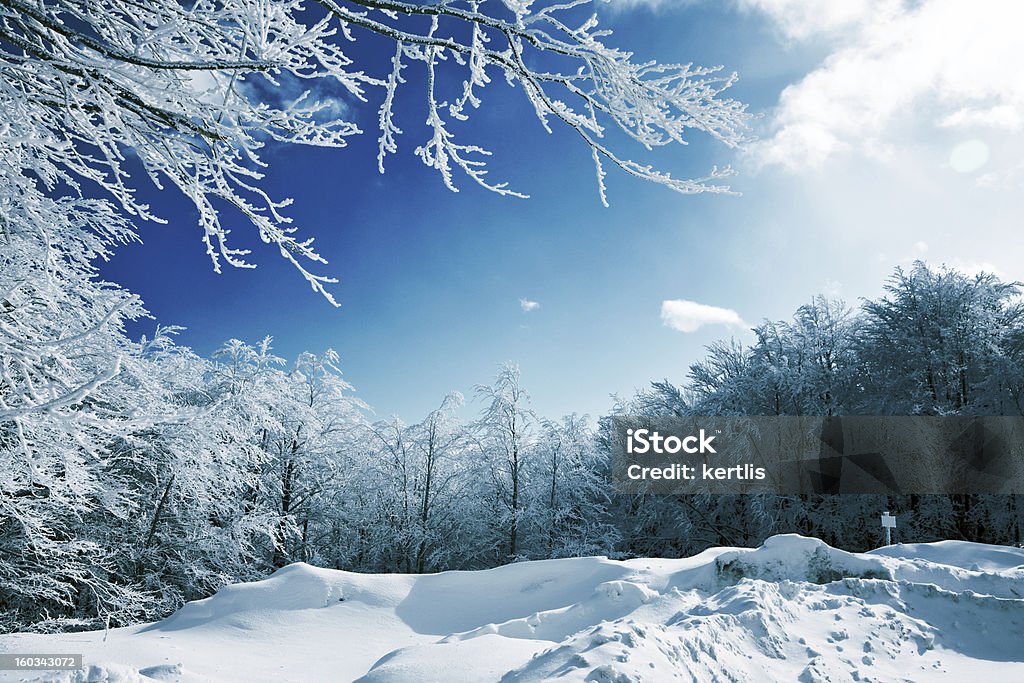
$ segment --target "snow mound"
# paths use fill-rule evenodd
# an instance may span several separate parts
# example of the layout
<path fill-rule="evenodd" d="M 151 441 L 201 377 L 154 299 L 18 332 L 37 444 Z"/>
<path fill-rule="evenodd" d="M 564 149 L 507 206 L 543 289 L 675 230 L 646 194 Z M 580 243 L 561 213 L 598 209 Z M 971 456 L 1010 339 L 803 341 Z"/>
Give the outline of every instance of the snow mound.
<path fill-rule="evenodd" d="M 804 581 L 817 584 L 823 584 L 850 577 L 884 579 L 893 580 L 892 570 L 879 559 L 864 556 L 832 548 L 819 539 L 790 534 L 771 537 L 759 548 L 752 550 L 739 550 L 720 554 L 715 561 L 715 573 L 719 581 L 728 585 L 745 578 L 767 581 Z"/>
<path fill-rule="evenodd" d="M 296 563 L 278 570 L 265 580 L 227 586 L 209 598 L 190 602 L 164 621 L 153 625 L 148 629 L 163 631 L 185 629 L 244 612 L 283 612 L 330 607 L 349 600 L 363 603 L 374 607 L 393 608 L 408 591 L 409 581 L 376 582 L 372 576 L 319 568 L 303 563 Z"/>
<path fill-rule="evenodd" d="M 1024 550 L 955 542 L 893 546 L 868 553 L 843 552 L 813 538 L 785 535 L 771 538 L 758 548 L 714 548 L 690 558 L 612 561 L 602 557 L 526 562 L 480 572 L 449 572 L 433 575 L 362 575 L 295 564 L 262 581 L 227 587 L 209 599 L 191 603 L 163 622 L 143 627 L 59 636 L 20 634 L 0 638 L 0 652 L 84 652 L 87 669 L 40 679 L 72 683 L 182 683 L 352 681 L 363 683 L 537 682 L 796 681 L 803 683 L 883 681 L 1024 681 Z M 18 680 L 0 672 L 0 681 Z"/>

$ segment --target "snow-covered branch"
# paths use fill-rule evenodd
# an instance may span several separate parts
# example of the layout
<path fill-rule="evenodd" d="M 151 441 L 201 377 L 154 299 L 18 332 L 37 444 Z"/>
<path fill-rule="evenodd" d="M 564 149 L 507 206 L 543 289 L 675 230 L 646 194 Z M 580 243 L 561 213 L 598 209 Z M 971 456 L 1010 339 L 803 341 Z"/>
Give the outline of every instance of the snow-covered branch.
<path fill-rule="evenodd" d="M 0 0 L 0 150 L 4 150 L 3 181 L 21 186 L 20 202 L 34 201 L 34 194 L 70 192 L 69 197 L 106 196 L 131 219 L 161 220 L 137 196 L 140 171 L 159 187 L 174 187 L 195 205 L 212 266 L 254 267 L 248 251 L 231 245 L 228 226 L 241 220 L 296 267 L 312 288 L 334 302 L 327 288 L 334 280 L 313 270 L 325 261 L 284 211 L 292 200 L 273 197 L 259 185 L 264 173 L 263 149 L 270 141 L 340 148 L 361 131 L 348 107 L 328 112 L 319 93 L 329 92 L 355 107 L 379 95 L 379 168 L 387 155 L 399 151 L 395 108 L 423 112 L 428 136 L 415 150 L 425 164 L 438 171 L 447 187 L 457 190 L 457 173 L 500 195 L 526 196 L 487 177 L 485 145 L 460 139 L 453 123 L 466 121 L 483 103 L 483 91 L 499 79 L 519 87 L 547 131 L 556 121 L 575 131 L 594 154 L 602 199 L 605 193 L 602 159 L 632 175 L 684 193 L 725 190 L 720 181 L 729 171 L 713 170 L 700 180 L 678 179 L 615 150 L 626 139 L 645 149 L 686 142 L 688 131 L 707 133 L 730 147 L 742 143 L 747 116 L 743 105 L 722 96 L 736 78 L 715 68 L 636 61 L 631 53 L 613 46 L 585 1 L 559 3 L 470 0 L 425 4 L 387 0 L 318 0 L 312 9 L 298 0 L 200 0 L 187 6 L 172 0 Z M 391 63 L 369 62 L 352 44 L 373 34 L 396 42 Z M 424 87 L 398 88 L 410 79 L 418 62 Z M 283 94 L 304 87 L 298 98 Z"/>

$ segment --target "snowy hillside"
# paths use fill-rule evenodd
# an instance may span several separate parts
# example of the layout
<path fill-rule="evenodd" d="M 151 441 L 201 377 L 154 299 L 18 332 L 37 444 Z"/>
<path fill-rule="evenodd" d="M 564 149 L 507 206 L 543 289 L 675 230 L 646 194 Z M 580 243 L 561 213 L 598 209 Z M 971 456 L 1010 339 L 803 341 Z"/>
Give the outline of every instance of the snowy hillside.
<path fill-rule="evenodd" d="M 82 681 L 280 682 L 359 681 L 365 683 L 591 681 L 872 681 L 933 680 L 1024 681 L 1024 550 L 959 542 L 892 546 L 862 555 L 836 550 L 813 538 L 774 536 L 758 549 L 714 548 L 689 559 L 614 561 L 590 558 L 528 562 L 480 572 L 453 572 L 431 575 L 363 575 L 293 564 L 263 581 L 228 587 L 209 599 L 191 603 L 166 620 L 147 626 L 61 636 L 19 635 L 0 637 L 0 652 L 83 653 L 90 671 L 37 680 Z M 21 680 L 9 672 L 4 680 Z"/>

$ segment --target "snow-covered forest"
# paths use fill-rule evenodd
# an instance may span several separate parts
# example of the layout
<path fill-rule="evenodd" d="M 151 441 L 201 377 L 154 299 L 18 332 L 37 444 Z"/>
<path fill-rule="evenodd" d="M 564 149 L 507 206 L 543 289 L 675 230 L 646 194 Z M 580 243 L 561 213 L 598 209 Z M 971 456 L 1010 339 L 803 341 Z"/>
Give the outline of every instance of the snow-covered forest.
<path fill-rule="evenodd" d="M 461 394 L 438 397 L 438 407 L 416 424 L 376 419 L 342 377 L 335 352 L 305 353 L 289 362 L 274 355 L 269 339 L 252 344 L 231 339 L 210 359 L 174 343 L 174 329 L 160 329 L 152 339 L 131 340 L 114 324 L 50 346 L 5 343 L 5 362 L 32 351 L 70 387 L 83 387 L 46 410 L 13 410 L 8 392 L 3 436 L 4 522 L 0 551 L 5 630 L 52 630 L 153 620 L 230 582 L 253 580 L 295 561 L 352 571 L 417 573 L 491 567 L 519 560 L 592 555 L 678 557 L 719 545 L 752 545 L 780 531 L 815 535 L 839 547 L 861 550 L 879 545 L 876 511 L 887 508 L 901 515 L 900 539 L 917 542 L 948 538 L 1006 544 L 1019 544 L 1022 515 L 1015 496 L 797 497 L 740 496 L 631 498 L 614 495 L 602 436 L 607 420 L 536 415 L 515 365 L 507 365 L 469 397 L 471 420 L 458 420 Z M 663 380 L 611 409 L 610 414 L 686 415 L 951 414 L 1020 415 L 1024 372 L 1024 329 L 1016 285 L 917 264 L 909 272 L 895 271 L 884 296 L 852 310 L 822 297 L 799 309 L 791 321 L 764 322 L 750 349 L 731 343 L 714 344 L 680 387 Z M 60 322 L 32 316 L 40 339 Z M 26 321 L 7 312 L 6 325 Z"/>

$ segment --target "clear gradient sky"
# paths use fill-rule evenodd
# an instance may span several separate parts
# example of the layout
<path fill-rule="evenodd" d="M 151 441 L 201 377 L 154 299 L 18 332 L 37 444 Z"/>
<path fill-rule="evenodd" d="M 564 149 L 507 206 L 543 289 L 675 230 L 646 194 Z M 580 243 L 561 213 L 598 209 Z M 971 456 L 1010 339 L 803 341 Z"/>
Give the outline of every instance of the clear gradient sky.
<path fill-rule="evenodd" d="M 706 343 L 732 335 L 749 342 L 747 326 L 766 318 L 785 318 L 818 292 L 841 297 L 851 304 L 878 293 L 893 268 L 919 258 L 968 270 L 994 270 L 1006 279 L 1024 279 L 1021 221 L 1024 210 L 1024 62 L 1017 32 L 1024 21 L 1024 6 L 1007 1 L 783 0 L 615 0 L 597 5 L 614 43 L 660 61 L 720 64 L 741 76 L 731 95 L 751 105 L 758 142 L 739 153 L 695 136 L 692 146 L 636 158 L 696 177 L 715 164 L 738 168 L 732 184 L 741 196 L 681 196 L 608 169 L 610 209 L 600 206 L 589 152 L 564 129 L 549 136 L 540 128 L 519 93 L 501 84 L 486 91 L 485 104 L 466 133 L 495 151 L 490 171 L 532 198 L 500 198 L 459 179 L 462 192 L 453 195 L 412 153 L 426 134 L 412 117 L 384 176 L 376 172 L 375 102 L 350 108 L 366 134 L 346 149 L 274 148 L 264 186 L 275 197 L 295 197 L 291 214 L 330 262 L 318 271 L 340 278 L 333 290 L 341 309 L 324 302 L 276 253 L 255 242 L 256 269 L 213 273 L 192 211 L 181 199 L 153 194 L 152 203 L 172 224 L 143 226 L 144 244 L 122 248 L 103 274 L 141 295 L 159 323 L 187 326 L 180 340 L 206 355 L 230 337 L 254 341 L 271 334 L 278 354 L 291 358 L 303 350 L 337 349 L 347 378 L 379 415 L 418 421 L 452 389 L 471 395 L 473 384 L 489 381 L 500 362 L 516 360 L 538 411 L 551 417 L 570 412 L 602 414 L 612 406 L 611 393 L 627 396 L 654 379 L 682 380 Z M 668 306 L 675 316 L 662 317 L 663 301 L 684 300 L 710 307 Z M 148 320 L 131 331 L 149 334 L 154 323 Z"/>

